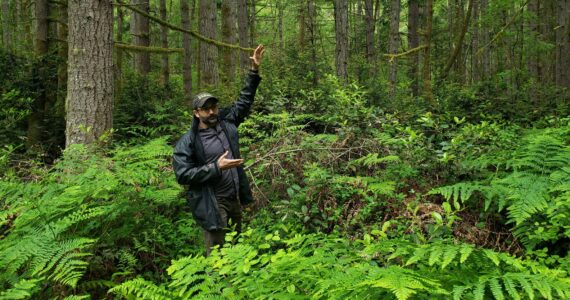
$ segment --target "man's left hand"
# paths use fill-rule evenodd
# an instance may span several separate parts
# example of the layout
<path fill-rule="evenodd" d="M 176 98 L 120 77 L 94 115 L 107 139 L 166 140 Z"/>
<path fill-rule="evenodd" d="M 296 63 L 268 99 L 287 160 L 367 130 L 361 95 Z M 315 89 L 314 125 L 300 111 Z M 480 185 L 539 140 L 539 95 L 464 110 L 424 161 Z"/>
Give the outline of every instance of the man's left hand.
<path fill-rule="evenodd" d="M 254 50 L 253 54 L 250 58 L 252 62 L 252 69 L 257 71 L 258 70 L 262 60 L 265 49 L 264 46 L 260 44 L 260 45 L 256 46 L 258 47 Z"/>

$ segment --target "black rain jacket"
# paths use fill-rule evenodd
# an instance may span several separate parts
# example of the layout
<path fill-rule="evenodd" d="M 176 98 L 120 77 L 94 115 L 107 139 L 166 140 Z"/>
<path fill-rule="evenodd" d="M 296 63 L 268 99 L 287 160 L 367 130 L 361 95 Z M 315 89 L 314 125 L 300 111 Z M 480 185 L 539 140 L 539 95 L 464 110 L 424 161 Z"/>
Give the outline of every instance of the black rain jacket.
<path fill-rule="evenodd" d="M 201 227 L 208 231 L 224 229 L 218 209 L 218 205 L 214 191 L 214 183 L 221 178 L 221 171 L 216 163 L 206 164 L 204 149 L 198 131 L 199 119 L 194 116 L 192 128 L 180 138 L 175 147 L 173 157 L 173 166 L 178 184 L 189 186 L 188 199 L 194 218 Z M 240 158 L 238 134 L 238 126 L 250 113 L 250 109 L 254 100 L 255 94 L 261 78 L 256 72 L 250 71 L 246 78 L 246 85 L 242 89 L 236 102 L 230 107 L 221 109 L 219 114 L 220 124 L 227 137 L 235 159 Z M 237 169 L 239 180 L 239 201 L 243 204 L 247 204 L 253 201 L 251 190 L 244 169 L 240 165 Z"/>

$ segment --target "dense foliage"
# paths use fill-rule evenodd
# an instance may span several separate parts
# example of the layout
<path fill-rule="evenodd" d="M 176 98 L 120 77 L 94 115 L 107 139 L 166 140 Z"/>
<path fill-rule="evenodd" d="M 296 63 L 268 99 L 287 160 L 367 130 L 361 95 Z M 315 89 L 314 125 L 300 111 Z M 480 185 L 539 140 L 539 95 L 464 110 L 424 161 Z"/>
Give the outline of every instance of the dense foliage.
<path fill-rule="evenodd" d="M 163 28 L 154 22 L 143 33 L 129 8 L 140 1 L 114 1 L 114 23 L 108 29 L 117 40 L 112 57 L 106 57 L 115 70 L 105 83 L 113 126 L 91 144 L 66 146 L 66 123 L 68 70 L 77 66 L 67 61 L 81 46 L 68 53 L 70 4 L 103 1 L 78 1 L 2 0 L 0 16 L 0 299 L 498 299 L 570 299 L 570 59 L 570 8 L 569 0 L 330 1 L 318 0 L 287 1 L 281 0 L 216 1 L 213 14 L 225 14 L 228 3 L 254 3 L 245 13 L 247 48 L 263 42 L 267 49 L 252 115 L 240 127 L 240 146 L 255 202 L 246 208 L 243 233 L 228 232 L 226 244 L 204 257 L 203 232 L 192 217 L 184 188 L 176 183 L 171 165 L 172 145 L 192 124 L 191 93 L 212 91 L 224 106 L 234 99 L 244 67 L 237 59 L 243 53 L 220 46 L 217 61 L 204 53 L 208 43 L 193 37 L 185 44 L 181 32 L 170 28 L 161 42 Z M 189 29 L 199 31 L 202 1 L 151 1 L 151 16 L 165 10 L 169 25 L 184 26 L 181 11 L 190 16 Z M 335 10 L 341 2 L 349 4 L 346 39 L 337 34 Z M 220 80 L 212 86 L 205 78 L 210 76 L 204 62 L 219 64 Z M 140 54 L 150 51 L 149 72 L 142 71 Z M 220 36 L 244 26 L 236 19 Z M 133 43 L 143 36 L 151 37 L 150 47 Z M 342 42 L 348 51 L 347 57 L 336 57 Z M 433 5 L 433 17 L 427 14 L 428 2 Z M 345 76 L 339 75 L 339 65 L 347 68 Z M 422 44 L 412 44 L 414 34 Z M 192 56 L 183 56 L 183 46 Z M 191 92 L 185 86 L 192 79 Z"/>
<path fill-rule="evenodd" d="M 173 138 L 168 136 L 140 143 L 141 137 L 161 136 L 160 130 L 136 130 L 137 139 L 111 147 L 71 146 L 53 166 L 22 169 L 10 161 L 10 151 L 3 151 L 3 176 L 0 185 L 0 239 L 1 299 L 88 296 L 99 298 L 107 294 L 139 299 L 236 298 L 417 298 L 561 298 L 569 297 L 568 222 L 570 130 L 570 119 L 546 118 L 540 128 L 528 129 L 513 124 L 489 121 L 470 123 L 464 119 L 424 114 L 410 121 L 368 106 L 359 86 L 340 87 L 332 78 L 329 86 L 306 93 L 307 111 L 253 114 L 242 126 L 242 146 L 257 202 L 247 210 L 248 228 L 240 235 L 230 234 L 226 245 L 207 258 L 203 257 L 202 235 L 185 204 L 183 189 L 175 183 L 169 160 Z M 189 123 L 189 116 L 181 113 L 164 129 L 178 135 Z M 262 101 L 279 103 L 279 96 L 260 94 Z M 311 103 L 314 92 L 325 101 Z M 336 110 L 349 104 L 353 109 Z"/>

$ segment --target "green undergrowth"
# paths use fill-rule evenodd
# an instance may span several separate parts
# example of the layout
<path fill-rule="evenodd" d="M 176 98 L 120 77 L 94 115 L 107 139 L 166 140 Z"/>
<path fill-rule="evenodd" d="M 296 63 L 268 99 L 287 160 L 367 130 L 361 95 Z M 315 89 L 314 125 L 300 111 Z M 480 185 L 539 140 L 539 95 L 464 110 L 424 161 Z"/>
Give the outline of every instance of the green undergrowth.
<path fill-rule="evenodd" d="M 141 146 L 124 148 L 120 147 L 110 151 L 97 151 L 79 145 L 68 148 L 61 160 L 49 169 L 37 169 L 26 177 L 34 179 L 23 181 L 15 176 L 3 177 L 0 183 L 0 288 L 0 299 L 21 299 L 33 296 L 56 297 L 83 292 L 95 295 L 103 288 L 108 288 L 135 274 L 145 274 L 150 278 L 159 279 L 172 258 L 198 252 L 201 245 L 189 242 L 199 234 L 189 212 L 185 208 L 185 200 L 179 196 L 180 188 L 172 177 L 168 159 L 171 154 L 171 147 L 166 144 L 164 139 L 158 139 Z"/>
<path fill-rule="evenodd" d="M 570 297 L 570 263 L 567 254 L 570 226 L 566 217 L 569 213 L 569 119 L 559 119 L 533 129 L 506 123 L 486 121 L 470 124 L 463 118 L 425 114 L 407 125 L 397 116 L 361 105 L 345 114 L 284 113 L 254 114 L 240 127 L 242 151 L 256 201 L 244 216 L 249 226 L 241 235 L 229 234 L 227 244 L 205 259 L 201 230 L 194 222 L 185 200 L 184 189 L 176 183 L 171 167 L 172 137 L 167 136 L 140 144 L 115 144 L 113 148 L 70 147 L 54 165 L 26 169 L 14 167 L 9 148 L 0 153 L 0 167 L 4 171 L 0 181 L 0 299 L 53 298 L 202 299 L 379 299 L 562 299 Z M 334 95 L 341 102 L 360 93 L 357 89 Z M 494 244 L 487 243 L 495 235 Z"/>
<path fill-rule="evenodd" d="M 238 237 L 229 237 L 226 246 L 213 252 L 210 257 L 190 256 L 174 261 L 168 269 L 170 280 L 160 285 L 141 278 L 125 282 L 109 291 L 114 294 L 135 299 L 355 299 L 432 299 L 436 298 L 463 299 L 531 299 L 536 297 L 548 299 L 567 298 L 570 284 L 565 271 L 549 269 L 533 261 L 518 259 L 506 254 L 476 247 L 470 244 L 456 243 L 450 240 L 443 240 L 422 244 L 411 243 L 407 240 L 386 238 L 386 232 L 379 230 L 365 235 L 362 239 L 350 240 L 338 235 L 314 234 L 297 234 L 280 231 L 264 234 L 259 230 L 248 229 Z"/>

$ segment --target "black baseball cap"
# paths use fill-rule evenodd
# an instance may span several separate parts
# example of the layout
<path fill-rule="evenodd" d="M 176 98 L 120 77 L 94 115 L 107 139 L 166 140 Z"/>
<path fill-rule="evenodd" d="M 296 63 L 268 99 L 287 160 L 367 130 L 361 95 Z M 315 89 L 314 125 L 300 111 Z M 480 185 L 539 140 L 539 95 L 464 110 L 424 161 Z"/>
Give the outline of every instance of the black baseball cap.
<path fill-rule="evenodd" d="M 216 104 L 219 100 L 216 97 L 209 93 L 205 92 L 201 92 L 194 97 L 193 102 L 193 108 L 196 109 L 201 108 L 209 101 L 215 101 Z"/>

